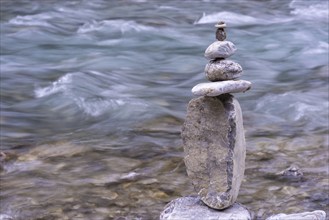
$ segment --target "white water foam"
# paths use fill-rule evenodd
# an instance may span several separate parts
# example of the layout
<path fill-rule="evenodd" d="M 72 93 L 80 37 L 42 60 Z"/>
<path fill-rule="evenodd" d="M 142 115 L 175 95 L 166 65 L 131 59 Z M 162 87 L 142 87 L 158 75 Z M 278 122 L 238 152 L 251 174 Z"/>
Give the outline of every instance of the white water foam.
<path fill-rule="evenodd" d="M 223 20 L 230 25 L 240 25 L 238 26 L 247 25 L 263 25 L 281 23 L 289 22 L 290 21 L 294 19 L 290 18 L 281 18 L 261 19 L 250 16 L 227 11 L 223 11 L 221 12 L 209 14 L 203 13 L 202 17 L 198 20 L 193 23 L 196 24 L 216 23 L 220 20 Z"/>
<path fill-rule="evenodd" d="M 86 23 L 79 27 L 79 28 L 76 33 L 83 34 L 91 32 L 103 30 L 107 28 L 111 29 L 120 30 L 122 34 L 128 31 L 138 31 L 136 32 L 153 30 L 154 28 L 139 24 L 134 21 L 128 20 L 130 21 L 122 20 L 107 20 L 97 21 L 93 20 L 91 21 Z"/>
<path fill-rule="evenodd" d="M 321 54 L 328 53 L 329 48 L 329 44 L 327 42 L 321 41 L 316 44 L 318 45 L 312 45 L 312 47 L 304 49 L 303 54 L 311 54 L 309 55 L 317 54 Z"/>
<path fill-rule="evenodd" d="M 324 21 L 328 22 L 329 10 L 329 5 L 328 1 L 313 1 L 297 0 L 293 0 L 289 5 L 289 7 L 293 9 L 291 12 L 291 14 L 302 17 L 304 19 L 320 19 Z"/>
<path fill-rule="evenodd" d="M 286 120 L 291 121 L 307 120 L 310 122 L 314 123 L 313 119 L 318 117 L 321 118 L 325 113 L 324 109 L 328 109 L 329 105 L 329 102 L 321 100 L 321 98 L 315 98 L 314 93 L 303 93 L 301 96 L 301 92 L 291 91 L 292 92 L 287 92 L 273 96 L 273 94 L 267 95 L 265 96 L 257 103 L 255 111 L 258 112 L 262 112 L 272 116 L 280 118 L 284 121 Z M 319 123 L 325 123 L 325 120 L 321 121 L 320 119 Z M 293 102 L 290 101 L 293 100 Z M 276 106 L 276 108 L 273 107 Z"/>
<path fill-rule="evenodd" d="M 198 20 L 193 23 L 196 24 L 215 23 L 216 23 L 220 20 L 225 20 L 226 23 L 235 24 L 245 25 L 246 24 L 255 24 L 260 23 L 260 20 L 250 16 L 239 14 L 234 13 L 232 12 L 224 11 L 222 12 L 214 13 L 206 15 L 206 13 L 203 13 L 202 17 Z"/>
<path fill-rule="evenodd" d="M 36 98 L 39 98 L 51 95 L 52 94 L 59 92 L 64 92 L 69 88 L 66 86 L 72 82 L 72 79 L 73 73 L 69 73 L 61 77 L 56 81 L 52 83 L 52 85 L 43 88 L 39 88 L 35 89 L 34 93 Z"/>
<path fill-rule="evenodd" d="M 49 27 L 53 26 L 46 21 L 54 17 L 49 13 L 42 13 L 40 14 L 32 15 L 20 16 L 16 16 L 16 17 L 9 20 L 8 23 L 11 24 L 15 25 L 32 26 L 40 26 Z"/>
<path fill-rule="evenodd" d="M 57 80 L 50 85 L 42 88 L 36 88 L 34 92 L 36 98 L 40 98 L 45 97 L 58 93 L 66 99 L 69 99 L 85 113 L 90 116 L 97 117 L 102 115 L 108 112 L 119 112 L 125 114 L 120 110 L 126 106 L 130 109 L 132 105 L 136 109 L 145 110 L 148 106 L 146 103 L 132 98 L 121 98 L 116 94 L 116 98 L 104 97 L 95 96 L 91 94 L 84 94 L 83 92 L 79 92 L 79 88 L 78 85 L 74 85 L 75 80 L 73 79 L 76 77 L 83 77 L 82 75 L 86 73 L 78 72 L 73 73 L 68 73 Z M 91 71 L 87 73 L 99 76 L 104 76 L 104 74 L 97 71 Z M 116 92 L 112 91 L 110 92 L 112 95 Z"/>

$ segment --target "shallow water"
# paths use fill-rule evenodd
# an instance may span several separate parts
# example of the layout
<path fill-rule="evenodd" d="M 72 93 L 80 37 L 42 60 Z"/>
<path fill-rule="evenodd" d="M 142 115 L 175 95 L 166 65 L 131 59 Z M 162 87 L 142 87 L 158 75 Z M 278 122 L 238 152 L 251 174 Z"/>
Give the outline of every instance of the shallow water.
<path fill-rule="evenodd" d="M 1 176 L 0 208 L 1 218 L 30 219 L 157 219 L 165 204 L 178 197 L 194 193 L 185 171 L 180 131 L 185 116 L 186 106 L 192 95 L 190 90 L 195 84 L 206 81 L 203 71 L 207 61 L 203 56 L 204 51 L 215 39 L 213 26 L 219 19 L 227 21 L 227 38 L 236 45 L 238 50 L 232 58 L 244 68 L 243 78 L 253 83 L 252 89 L 246 93 L 236 95 L 242 107 L 246 132 L 247 148 L 246 174 L 237 201 L 248 207 L 259 220 L 280 212 L 290 213 L 320 209 L 328 211 L 329 200 L 328 135 L 328 46 L 328 1 L 282 1 L 278 0 L 256 1 L 153 1 L 141 0 L 109 1 L 99 0 L 1 1 L 0 27 L 1 31 L 1 156 Z M 303 173 L 303 178 L 285 178 L 277 174 L 293 164 L 299 166 Z"/>

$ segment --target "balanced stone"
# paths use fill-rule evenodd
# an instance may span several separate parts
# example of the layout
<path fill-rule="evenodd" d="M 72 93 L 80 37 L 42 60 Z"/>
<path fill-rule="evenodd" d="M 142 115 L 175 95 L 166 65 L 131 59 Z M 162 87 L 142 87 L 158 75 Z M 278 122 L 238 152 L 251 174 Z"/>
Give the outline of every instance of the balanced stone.
<path fill-rule="evenodd" d="M 188 175 L 192 182 L 196 191 L 204 203 L 210 207 L 216 209 L 223 209 L 228 207 L 234 203 L 238 195 L 239 190 L 244 174 L 246 149 L 242 115 L 240 106 L 237 100 L 231 94 L 227 94 L 215 97 L 201 97 L 193 99 L 188 104 L 186 120 L 185 120 L 182 131 L 182 137 L 184 145 L 185 159 L 184 159 Z"/>
<path fill-rule="evenodd" d="M 233 43 L 229 41 L 215 41 L 215 42 L 208 46 L 208 47 L 205 52 L 205 57 L 210 60 L 220 58 L 227 58 L 234 54 L 237 49 Z"/>
<path fill-rule="evenodd" d="M 216 39 L 220 41 L 224 41 L 226 38 L 226 33 L 224 29 L 222 28 L 218 28 L 216 31 Z"/>
<path fill-rule="evenodd" d="M 218 96 L 222 94 L 231 93 L 235 93 L 244 92 L 250 89 L 251 87 L 251 82 L 244 80 L 229 80 L 225 81 L 213 82 L 206 83 L 202 83 L 198 84 L 192 88 L 192 92 L 194 95 L 205 96 Z"/>
<path fill-rule="evenodd" d="M 205 68 L 205 72 L 206 76 L 209 81 L 218 81 L 235 79 L 241 76 L 242 74 L 242 67 L 237 63 L 233 61 L 229 60 L 224 60 L 219 59 L 215 60 L 212 60 L 207 64 Z"/>
<path fill-rule="evenodd" d="M 214 26 L 217 28 L 223 28 L 227 27 L 225 23 L 226 22 L 221 21 L 219 22 Z"/>
<path fill-rule="evenodd" d="M 221 21 L 220 21 L 214 26 L 217 28 L 216 33 L 216 39 L 220 41 L 224 41 L 226 38 L 226 33 L 224 29 L 226 26 L 225 22 Z"/>
<path fill-rule="evenodd" d="M 230 207 L 222 211 L 215 210 L 208 207 L 201 201 L 199 197 L 187 196 L 189 197 L 184 197 L 176 199 L 167 204 L 164 209 L 160 216 L 160 220 L 251 220 L 251 215 L 248 209 L 237 203 L 235 203 Z"/>

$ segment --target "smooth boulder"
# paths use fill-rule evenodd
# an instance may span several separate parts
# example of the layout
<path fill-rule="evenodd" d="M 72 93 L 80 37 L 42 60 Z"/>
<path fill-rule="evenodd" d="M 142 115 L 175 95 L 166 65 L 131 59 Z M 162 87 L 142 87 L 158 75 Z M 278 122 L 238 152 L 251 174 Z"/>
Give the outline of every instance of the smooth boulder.
<path fill-rule="evenodd" d="M 160 216 L 160 220 L 251 220 L 251 215 L 248 209 L 237 203 L 233 204 L 231 207 L 226 209 L 222 211 L 215 210 L 208 207 L 201 201 L 199 197 L 188 196 L 190 197 L 184 197 L 176 199 L 167 204 L 164 209 Z"/>
<path fill-rule="evenodd" d="M 207 59 L 211 60 L 221 58 L 227 58 L 233 55 L 237 49 L 233 43 L 229 41 L 215 41 L 214 43 L 210 44 L 206 50 L 204 55 Z"/>
<path fill-rule="evenodd" d="M 237 63 L 233 61 L 229 60 L 212 60 L 207 64 L 205 68 L 205 72 L 206 76 L 209 81 L 217 81 L 230 80 L 235 79 L 241 76 L 243 70 L 241 66 Z"/>
<path fill-rule="evenodd" d="M 216 82 L 202 83 L 198 84 L 192 88 L 192 92 L 194 95 L 203 96 L 217 96 L 228 93 L 235 93 L 244 92 L 250 89 L 251 87 L 251 82 L 244 80 L 228 80 L 226 81 L 220 81 Z"/>
<path fill-rule="evenodd" d="M 185 158 L 184 159 L 188 175 L 195 189 L 202 201 L 212 208 L 217 209 L 224 209 L 230 206 L 236 201 L 241 183 L 244 175 L 246 148 L 241 108 L 237 100 L 230 93 L 215 97 L 201 97 L 193 99 L 188 103 L 187 114 L 182 130 L 182 137 L 184 145 Z"/>

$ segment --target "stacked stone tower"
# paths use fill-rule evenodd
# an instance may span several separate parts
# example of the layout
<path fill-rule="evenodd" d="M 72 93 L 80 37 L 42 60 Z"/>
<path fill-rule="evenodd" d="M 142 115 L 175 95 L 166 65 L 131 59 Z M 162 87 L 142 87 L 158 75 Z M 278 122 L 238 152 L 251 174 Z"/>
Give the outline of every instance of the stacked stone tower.
<path fill-rule="evenodd" d="M 188 176 L 193 184 L 198 196 L 189 196 L 178 198 L 168 203 L 160 215 L 160 220 L 212 220 L 216 219 L 225 220 L 252 220 L 252 215 L 249 210 L 242 205 L 235 202 L 237 198 L 240 186 L 244 176 L 246 148 L 241 108 L 238 102 L 231 93 L 244 92 L 251 88 L 251 83 L 247 81 L 238 79 L 242 74 L 242 67 L 237 63 L 227 59 L 235 53 L 236 47 L 232 42 L 226 41 L 226 34 L 224 29 L 227 25 L 223 22 L 220 22 L 214 26 L 217 28 L 216 35 L 217 41 L 211 44 L 205 51 L 205 56 L 209 61 L 205 68 L 206 78 L 212 82 L 199 84 L 192 88 L 192 94 L 202 97 L 195 98 L 190 101 L 187 108 L 187 114 L 182 131 L 182 137 L 184 145 L 185 161 Z M 320 209 L 312 212 L 306 212 L 286 215 L 281 213 L 267 218 L 267 220 L 305 219 L 317 219 L 322 220 L 326 219 L 326 213 Z"/>
<path fill-rule="evenodd" d="M 182 137 L 184 145 L 185 161 L 188 176 L 192 182 L 197 193 L 205 204 L 210 207 L 216 209 L 224 209 L 229 207 L 236 201 L 241 183 L 244 175 L 246 148 L 241 108 L 238 101 L 230 93 L 244 92 L 251 88 L 251 83 L 247 81 L 238 79 L 242 74 L 242 67 L 236 62 L 226 59 L 234 54 L 236 47 L 232 42 L 226 40 L 226 34 L 224 29 L 227 25 L 223 22 L 220 22 L 214 26 L 217 28 L 216 35 L 217 40 L 208 47 L 205 52 L 205 57 L 210 60 L 205 69 L 206 78 L 211 82 L 199 84 L 192 88 L 192 93 L 201 97 L 195 98 L 190 101 L 187 108 L 187 114 L 182 131 Z"/>

